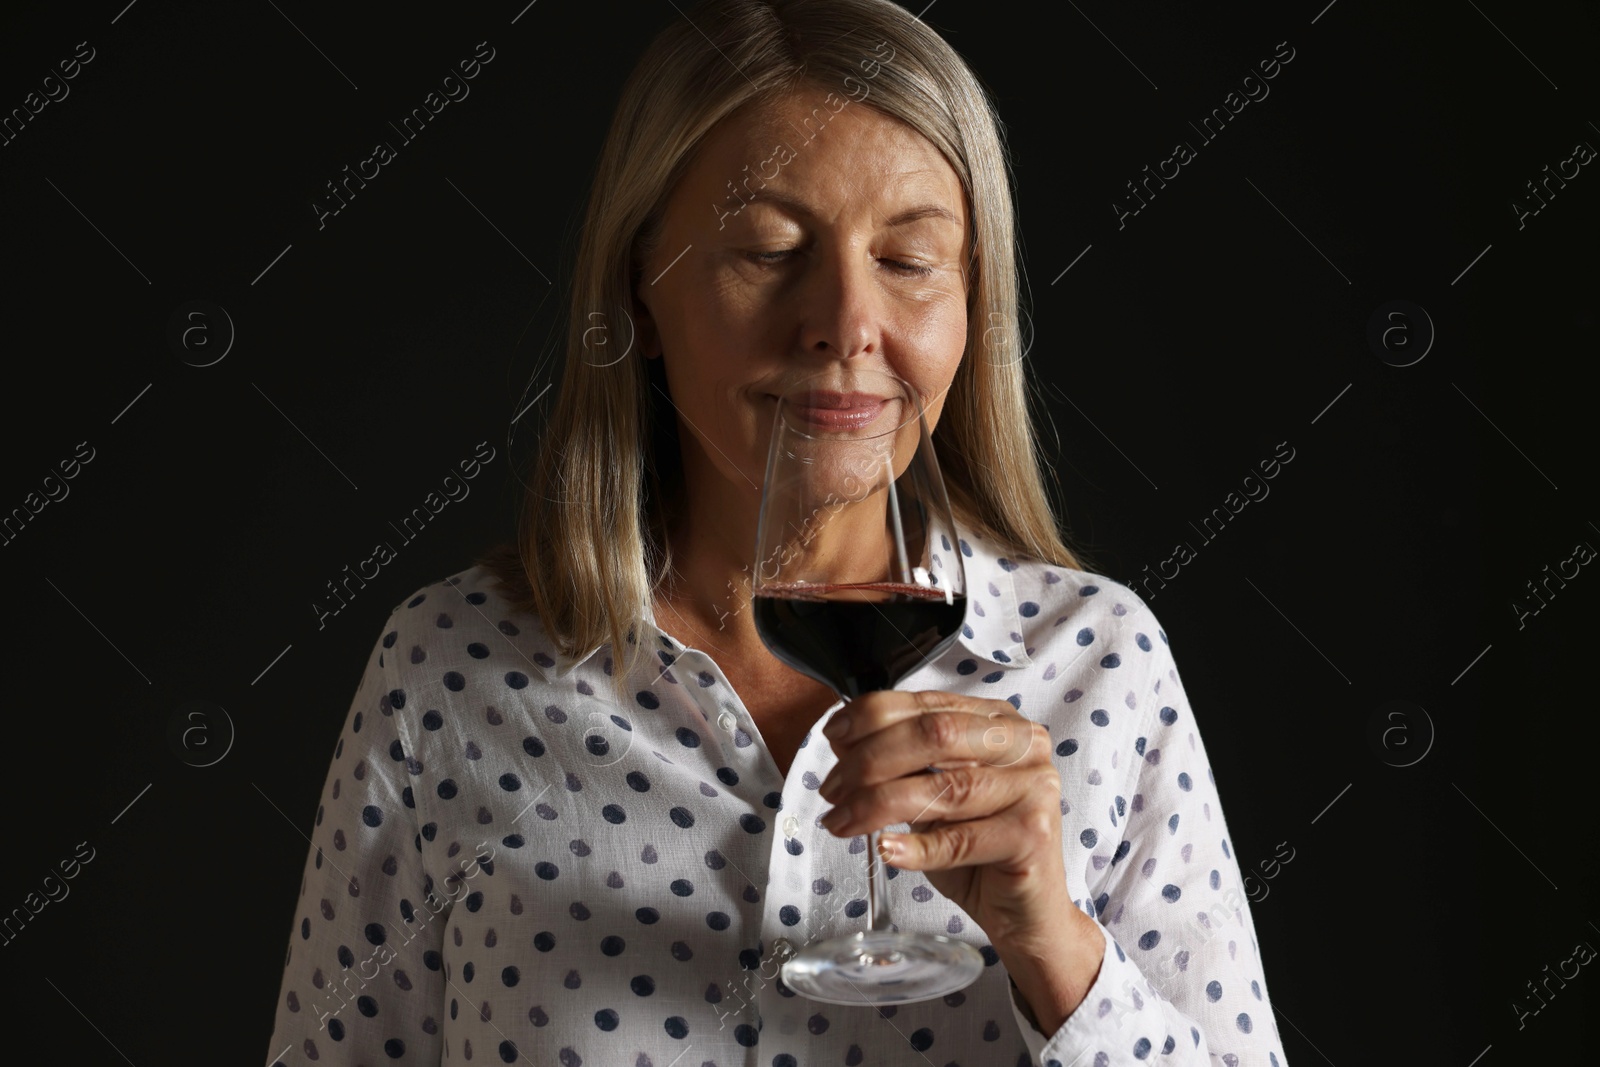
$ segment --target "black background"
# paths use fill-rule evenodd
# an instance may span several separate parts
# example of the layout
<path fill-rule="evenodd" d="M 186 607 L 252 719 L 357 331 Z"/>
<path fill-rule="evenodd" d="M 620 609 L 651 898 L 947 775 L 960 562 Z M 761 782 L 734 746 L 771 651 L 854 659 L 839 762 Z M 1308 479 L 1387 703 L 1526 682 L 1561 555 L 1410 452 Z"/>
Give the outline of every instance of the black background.
<path fill-rule="evenodd" d="M 1188 541 L 1197 555 L 1153 600 L 1204 728 L 1241 864 L 1251 871 L 1284 841 L 1295 850 L 1253 909 L 1288 1059 L 1292 1064 L 1519 1064 L 1588 1047 L 1600 980 L 1588 966 L 1535 1016 L 1526 984 L 1600 936 L 1595 869 L 1593 618 L 1600 582 L 1586 567 L 1520 628 L 1511 602 L 1583 541 L 1600 546 L 1594 490 L 1595 227 L 1600 179 L 1588 165 L 1520 228 L 1511 202 L 1582 140 L 1598 146 L 1594 4 L 1065 4 L 940 0 L 923 17 L 966 57 L 996 97 L 1014 155 L 1033 335 L 1029 361 L 1065 520 L 1099 572 L 1130 583 Z M 516 479 L 553 392 L 512 421 L 551 380 L 575 228 L 620 81 L 654 31 L 683 16 L 669 3 L 496 2 L 452 9 L 118 1 L 6 10 L 0 44 L 0 109 L 9 112 L 86 39 L 97 55 L 0 155 L 8 397 L 0 510 L 15 508 L 84 440 L 96 456 L 0 553 L 8 599 L 8 854 L 0 910 L 16 907 L 83 840 L 96 857 L 5 949 L 14 1027 L 48 1036 L 49 1062 L 263 1063 L 307 838 L 332 745 L 382 620 L 409 592 L 463 568 L 474 551 L 511 533 Z M 320 231 L 312 202 L 485 39 L 497 53 L 470 88 Z M 484 440 L 497 451 L 484 473 L 322 630 L 310 604 Z M 1366 341 L 1372 312 L 1399 298 L 1423 307 L 1438 335 L 1420 363 L 1391 367 Z M 226 756 L 208 768 L 182 763 L 167 725 L 192 698 L 223 706 L 237 733 Z M 238 335 L 220 363 L 170 345 L 168 321 L 193 299 L 223 306 Z M 1296 458 L 1211 544 L 1191 529 L 1285 440 Z M 1212 144 L 1200 145 L 1196 124 L 1285 40 L 1296 55 Z M 1185 139 L 1198 157 L 1119 229 L 1112 203 Z M 1414 709 L 1385 749 L 1368 738 L 1374 715 L 1398 698 Z"/>

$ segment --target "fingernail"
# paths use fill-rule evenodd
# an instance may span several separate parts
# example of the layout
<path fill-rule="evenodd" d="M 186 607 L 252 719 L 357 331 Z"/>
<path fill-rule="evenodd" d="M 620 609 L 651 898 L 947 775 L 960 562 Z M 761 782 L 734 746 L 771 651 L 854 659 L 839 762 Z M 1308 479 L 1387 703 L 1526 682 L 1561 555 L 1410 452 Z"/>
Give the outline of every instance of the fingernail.
<path fill-rule="evenodd" d="M 850 721 L 847 715 L 840 713 L 836 713 L 822 732 L 830 740 L 838 740 L 847 734 L 850 726 Z"/>

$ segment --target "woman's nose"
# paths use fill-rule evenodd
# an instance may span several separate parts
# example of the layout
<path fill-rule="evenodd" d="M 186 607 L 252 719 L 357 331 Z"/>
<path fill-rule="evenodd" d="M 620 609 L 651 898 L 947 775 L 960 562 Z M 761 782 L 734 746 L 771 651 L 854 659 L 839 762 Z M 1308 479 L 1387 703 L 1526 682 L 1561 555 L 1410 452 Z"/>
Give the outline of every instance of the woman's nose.
<path fill-rule="evenodd" d="M 846 359 L 881 349 L 885 307 L 880 282 L 873 276 L 874 262 L 860 247 L 818 251 L 805 266 L 799 285 L 800 342 L 809 353 L 823 353 Z"/>

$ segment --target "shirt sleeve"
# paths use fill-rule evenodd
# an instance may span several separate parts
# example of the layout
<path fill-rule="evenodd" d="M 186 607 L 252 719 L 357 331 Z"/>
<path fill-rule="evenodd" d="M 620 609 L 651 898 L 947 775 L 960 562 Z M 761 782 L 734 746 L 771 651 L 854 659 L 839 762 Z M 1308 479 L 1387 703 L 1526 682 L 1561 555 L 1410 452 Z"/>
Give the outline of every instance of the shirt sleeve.
<path fill-rule="evenodd" d="M 1011 1004 L 1018 1027 L 1039 1067 L 1118 1067 L 1147 1064 L 1241 1067 L 1287 1067 L 1269 998 L 1240 867 L 1233 854 L 1210 766 L 1165 636 L 1148 607 L 1127 616 L 1145 634 L 1154 630 L 1138 692 L 1143 726 L 1130 751 L 1129 805 L 1120 840 L 1105 868 L 1091 873 L 1085 912 L 1097 919 L 1107 944 L 1101 970 L 1081 1005 L 1053 1035 L 1041 1034 L 1014 991 Z M 1134 626 L 1123 627 L 1132 647 Z"/>
<path fill-rule="evenodd" d="M 433 882 L 424 869 L 421 836 L 408 777 L 421 769 L 414 761 L 400 715 L 406 696 L 397 684 L 395 631 L 386 625 L 386 636 L 375 644 L 333 753 L 311 835 L 267 1061 L 273 1067 L 388 1063 L 439 1064 L 441 1055 L 438 1019 L 444 988 L 440 951 L 449 903 L 433 893 Z"/>

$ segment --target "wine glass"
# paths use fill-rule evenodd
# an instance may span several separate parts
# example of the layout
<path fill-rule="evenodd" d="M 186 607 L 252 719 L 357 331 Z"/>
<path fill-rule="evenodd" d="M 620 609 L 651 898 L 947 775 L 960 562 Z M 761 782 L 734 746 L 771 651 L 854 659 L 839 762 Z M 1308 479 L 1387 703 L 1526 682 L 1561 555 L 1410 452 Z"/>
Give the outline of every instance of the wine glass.
<path fill-rule="evenodd" d="M 828 686 L 845 702 L 867 691 L 888 689 L 947 648 L 963 625 L 966 587 L 952 514 L 927 428 L 922 397 L 911 384 L 891 374 L 841 367 L 795 382 L 777 397 L 758 528 L 753 599 L 754 623 L 764 644 L 780 661 Z M 784 984 L 811 999 L 834 1004 L 888 1004 L 937 998 L 969 985 L 983 971 L 983 957 L 968 943 L 941 935 L 905 933 L 891 929 L 886 879 L 875 830 L 869 836 L 868 930 L 811 944 L 782 964 Z"/>

